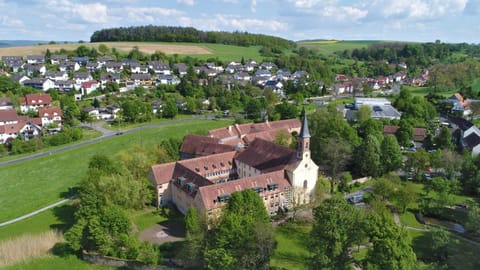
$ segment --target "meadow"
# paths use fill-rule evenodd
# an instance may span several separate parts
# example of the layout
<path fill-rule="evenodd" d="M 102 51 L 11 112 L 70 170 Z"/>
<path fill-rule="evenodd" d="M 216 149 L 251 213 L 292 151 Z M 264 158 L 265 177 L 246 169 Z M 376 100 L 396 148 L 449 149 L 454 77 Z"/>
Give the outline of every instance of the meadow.
<path fill-rule="evenodd" d="M 316 40 L 314 41 L 304 41 L 298 42 L 298 47 L 304 47 L 317 50 L 322 53 L 326 55 L 331 55 L 337 52 L 342 52 L 346 50 L 360 49 L 365 48 L 372 44 L 381 42 L 383 41 L 363 40 L 358 40 L 346 41 L 338 40 L 340 41 L 334 40 Z"/>
<path fill-rule="evenodd" d="M 55 202 L 70 195 L 69 190 L 77 185 L 83 177 L 90 157 L 97 153 L 102 153 L 113 156 L 121 150 L 127 150 L 134 145 L 155 145 L 168 138 L 181 138 L 188 133 L 205 132 L 211 129 L 227 125 L 227 121 L 197 120 L 191 120 L 166 126 L 160 126 L 129 133 L 68 151 L 0 168 L 0 210 L 0 222 L 17 217 Z"/>

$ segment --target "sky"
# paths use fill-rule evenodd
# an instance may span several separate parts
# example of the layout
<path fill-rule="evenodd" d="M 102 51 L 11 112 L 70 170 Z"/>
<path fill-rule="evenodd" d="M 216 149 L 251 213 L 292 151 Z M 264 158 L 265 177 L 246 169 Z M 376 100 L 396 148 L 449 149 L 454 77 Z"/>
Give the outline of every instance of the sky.
<path fill-rule="evenodd" d="M 364 40 L 386 40 L 432 42 L 438 40 L 450 43 L 480 43 L 480 0 L 106 0 L 102 1 L 88 0 L 0 0 L 0 40 L 89 41 L 93 31 L 108 28 L 147 25 L 180 26 L 189 26 L 206 31 L 243 31 L 277 36 L 295 41 L 309 39 Z"/>

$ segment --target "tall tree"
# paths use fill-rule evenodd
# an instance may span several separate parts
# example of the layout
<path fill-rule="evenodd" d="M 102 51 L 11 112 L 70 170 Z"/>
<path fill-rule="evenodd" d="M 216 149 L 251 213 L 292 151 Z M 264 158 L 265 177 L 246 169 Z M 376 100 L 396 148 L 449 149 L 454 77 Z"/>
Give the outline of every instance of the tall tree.
<path fill-rule="evenodd" d="M 268 269 L 268 264 L 273 248 L 274 242 L 272 228 L 269 223 L 269 218 L 261 198 L 255 191 L 249 189 L 239 192 L 235 192 L 230 195 L 227 205 L 222 210 L 222 214 L 218 226 L 211 231 L 211 235 L 207 241 L 207 247 L 204 254 L 207 269 Z M 222 265 L 218 265 L 221 261 Z"/>
<path fill-rule="evenodd" d="M 373 247 L 368 250 L 364 263 L 364 269 L 390 269 L 394 270 L 411 269 L 415 269 L 416 257 L 411 246 L 411 241 L 407 232 L 404 228 L 397 226 L 391 217 L 371 212 L 370 216 L 367 219 L 367 232 Z"/>
<path fill-rule="evenodd" d="M 364 142 L 361 147 L 358 148 L 354 159 L 357 165 L 358 171 L 361 175 L 366 176 L 371 176 L 375 177 L 380 175 L 382 172 L 381 168 L 380 151 L 380 145 L 376 137 L 369 135 Z"/>
<path fill-rule="evenodd" d="M 391 135 L 386 135 L 384 139 L 381 144 L 381 152 L 380 154 L 383 172 L 383 173 L 387 173 L 396 170 L 400 168 L 402 164 L 402 159 L 403 157 L 400 150 L 400 147 L 395 136 Z"/>
<path fill-rule="evenodd" d="M 309 261 L 309 269 L 351 269 L 351 260 L 349 256 L 349 250 L 362 236 L 361 227 L 361 217 L 359 211 L 351 205 L 347 203 L 345 199 L 337 197 L 333 197 L 324 201 L 321 205 L 314 209 L 314 215 L 315 221 L 310 234 L 309 248 L 313 255 Z"/>

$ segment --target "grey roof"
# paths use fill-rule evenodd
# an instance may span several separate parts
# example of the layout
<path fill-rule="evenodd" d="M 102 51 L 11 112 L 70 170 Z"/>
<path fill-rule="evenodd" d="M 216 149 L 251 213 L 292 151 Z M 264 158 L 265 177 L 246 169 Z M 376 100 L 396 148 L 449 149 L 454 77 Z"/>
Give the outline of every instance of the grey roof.
<path fill-rule="evenodd" d="M 307 116 L 304 108 L 302 113 L 303 115 L 303 120 L 301 128 L 299 135 L 300 138 L 310 138 L 311 136 L 309 132 Z"/>

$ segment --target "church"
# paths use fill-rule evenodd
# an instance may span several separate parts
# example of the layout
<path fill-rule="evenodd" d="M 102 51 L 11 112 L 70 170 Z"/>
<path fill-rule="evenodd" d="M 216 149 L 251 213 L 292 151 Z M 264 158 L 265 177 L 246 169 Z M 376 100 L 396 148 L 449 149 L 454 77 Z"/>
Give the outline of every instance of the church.
<path fill-rule="evenodd" d="M 149 179 L 155 187 L 156 195 L 155 201 L 157 206 L 164 206 L 168 204 L 174 204 L 184 215 L 189 207 L 193 207 L 200 213 L 205 213 L 208 218 L 215 218 L 220 215 L 222 206 L 226 204 L 230 195 L 234 192 L 250 189 L 256 191 L 263 200 L 268 213 L 274 215 L 281 209 L 290 209 L 298 205 L 307 203 L 311 200 L 318 176 L 318 167 L 312 160 L 310 154 L 310 136 L 307 117 L 303 110 L 303 117 L 298 135 L 298 145 L 296 151 L 288 148 L 275 144 L 271 136 L 260 136 L 260 134 L 270 134 L 276 130 L 295 130 L 294 121 L 298 119 L 283 120 L 284 124 L 288 123 L 289 127 L 283 127 L 281 121 L 274 121 L 269 123 L 255 137 L 253 133 L 228 137 L 236 140 L 249 137 L 248 141 L 243 140 L 241 144 L 237 143 L 232 148 L 218 147 L 213 144 L 225 144 L 225 140 L 217 138 L 210 133 L 210 139 L 213 149 L 221 149 L 218 154 L 207 149 L 202 150 L 203 155 L 195 155 L 191 158 L 152 166 Z M 226 131 L 232 130 L 229 126 Z M 254 124 L 250 124 L 252 129 Z"/>

